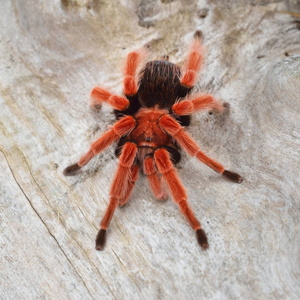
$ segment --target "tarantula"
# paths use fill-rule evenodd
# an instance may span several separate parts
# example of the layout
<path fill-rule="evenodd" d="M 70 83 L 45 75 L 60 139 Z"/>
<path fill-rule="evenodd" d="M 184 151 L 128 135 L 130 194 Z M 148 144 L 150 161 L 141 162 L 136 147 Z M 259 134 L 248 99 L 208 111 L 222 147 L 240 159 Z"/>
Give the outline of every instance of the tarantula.
<path fill-rule="evenodd" d="M 123 206 L 127 201 L 138 178 L 139 168 L 147 176 L 154 196 L 160 200 L 165 200 L 168 196 L 162 185 L 162 181 L 166 184 L 174 200 L 189 223 L 196 233 L 197 239 L 201 247 L 205 249 L 209 247 L 206 235 L 188 203 L 185 189 L 174 166 L 181 158 L 180 150 L 184 149 L 189 155 L 194 156 L 218 173 L 237 183 L 242 182 L 243 178 L 236 173 L 227 170 L 219 163 L 205 155 L 186 130 L 190 123 L 191 115 L 195 112 L 206 109 L 221 111 L 224 107 L 211 95 L 207 94 L 189 95 L 196 81 L 197 74 L 201 67 L 203 59 L 202 50 L 202 33 L 197 31 L 188 53 L 182 70 L 176 65 L 168 61 L 168 57 L 164 56 L 161 60 L 152 61 L 145 63 L 146 49 L 132 52 L 128 54 L 125 65 L 124 88 L 124 96 L 115 95 L 100 87 L 96 87 L 91 91 L 92 107 L 101 108 L 102 102 L 108 103 L 114 109 L 117 120 L 111 128 L 101 135 L 99 139 L 92 143 L 88 152 L 82 156 L 79 162 L 68 167 L 64 171 L 64 175 L 72 175 L 86 164 L 95 156 L 114 142 L 119 141 L 115 152 L 119 160 L 119 166 L 110 190 L 110 202 L 101 223 L 101 227 L 96 238 L 96 250 L 103 250 L 106 240 L 106 232 L 117 206 Z"/>

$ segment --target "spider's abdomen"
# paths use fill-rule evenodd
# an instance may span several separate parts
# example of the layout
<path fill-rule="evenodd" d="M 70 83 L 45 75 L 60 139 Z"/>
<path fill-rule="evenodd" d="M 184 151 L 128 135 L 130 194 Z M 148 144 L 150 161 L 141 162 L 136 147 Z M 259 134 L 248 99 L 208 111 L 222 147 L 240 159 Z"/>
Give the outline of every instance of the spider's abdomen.
<path fill-rule="evenodd" d="M 169 109 L 174 104 L 177 99 L 181 97 L 182 92 L 182 88 L 180 82 L 180 69 L 174 64 L 167 61 L 154 61 L 148 62 L 140 74 L 140 84 L 138 92 L 139 100 L 142 106 L 148 108 L 157 106 L 162 109 Z"/>

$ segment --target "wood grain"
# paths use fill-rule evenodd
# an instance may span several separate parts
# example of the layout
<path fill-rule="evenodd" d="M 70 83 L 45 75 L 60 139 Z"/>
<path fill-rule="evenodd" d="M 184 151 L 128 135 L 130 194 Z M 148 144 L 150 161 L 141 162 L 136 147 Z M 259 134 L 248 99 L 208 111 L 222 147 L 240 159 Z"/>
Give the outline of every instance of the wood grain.
<path fill-rule="evenodd" d="M 0 23 L 0 163 L 1 167 L 0 180 L 0 299 L 296 299 L 300 297 L 299 274 L 300 256 L 299 213 L 300 155 L 300 35 L 296 19 L 285 13 L 289 8 L 285 2 L 273 1 L 138 1 L 109 0 L 99 1 L 27 1 L 15 0 L 1 2 Z M 198 28 L 204 32 L 206 60 L 195 90 L 208 91 L 229 104 L 231 109 L 220 115 L 204 113 L 196 114 L 189 130 L 204 151 L 224 164 L 228 169 L 239 172 L 246 180 L 240 185 L 231 183 L 195 160 L 185 156 L 179 167 L 179 174 L 187 189 L 191 205 L 208 235 L 210 247 L 205 253 L 198 245 L 193 231 L 172 201 L 160 202 L 153 197 L 145 179 L 141 176 L 128 204 L 116 212 L 109 230 L 105 252 L 94 251 L 94 240 L 107 205 L 109 186 L 117 166 L 113 146 L 101 154 L 74 177 L 66 177 L 61 173 L 65 167 L 77 161 L 90 145 L 115 120 L 111 110 L 106 106 L 98 113 L 89 110 L 87 102 L 91 89 L 99 83 L 118 93 L 122 91 L 122 62 L 128 52 L 149 44 L 154 58 L 169 55 L 172 62 L 181 63 L 189 41 Z"/>

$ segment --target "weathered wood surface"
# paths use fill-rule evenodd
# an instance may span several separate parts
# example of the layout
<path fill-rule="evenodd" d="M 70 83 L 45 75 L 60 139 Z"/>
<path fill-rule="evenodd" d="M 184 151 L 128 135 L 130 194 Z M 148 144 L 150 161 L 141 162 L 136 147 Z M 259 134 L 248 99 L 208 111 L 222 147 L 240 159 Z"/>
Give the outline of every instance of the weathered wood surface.
<path fill-rule="evenodd" d="M 296 299 L 300 297 L 299 259 L 300 109 L 300 36 L 296 21 L 289 14 L 278 12 L 289 10 L 285 3 L 274 1 L 125 1 L 41 1 L 5 0 L 1 2 L 0 81 L 1 88 L 0 133 L 0 201 L 1 225 L 0 248 L 0 299 Z M 154 199 L 144 178 L 140 179 L 129 203 L 117 211 L 110 228 L 105 252 L 94 251 L 94 240 L 100 220 L 107 206 L 109 186 L 116 168 L 112 147 L 92 161 L 77 177 L 67 178 L 62 175 L 63 168 L 76 161 L 94 139 L 113 122 L 114 116 L 107 107 L 97 114 L 89 110 L 87 102 L 91 88 L 100 82 L 121 93 L 121 64 L 127 52 L 149 43 L 157 57 L 167 53 L 174 62 L 181 62 L 188 43 L 196 29 L 201 29 L 205 34 L 206 62 L 197 85 L 197 90 L 207 91 L 230 103 L 231 110 L 222 115 L 199 114 L 193 118 L 190 132 L 208 154 L 245 176 L 245 181 L 239 185 L 226 181 L 205 166 L 186 156 L 180 166 L 179 173 L 187 188 L 191 204 L 209 236 L 210 248 L 204 252 L 198 246 L 194 233 L 171 200 L 163 203 Z"/>

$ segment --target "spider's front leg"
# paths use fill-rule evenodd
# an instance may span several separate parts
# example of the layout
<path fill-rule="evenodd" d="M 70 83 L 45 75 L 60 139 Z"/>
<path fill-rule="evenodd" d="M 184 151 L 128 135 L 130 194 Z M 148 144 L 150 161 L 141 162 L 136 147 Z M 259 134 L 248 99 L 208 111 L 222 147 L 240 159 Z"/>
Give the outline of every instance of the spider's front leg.
<path fill-rule="evenodd" d="M 128 185 L 130 182 L 130 177 L 132 172 L 132 168 L 135 160 L 137 151 L 137 147 L 135 143 L 131 142 L 127 142 L 122 148 L 122 152 L 119 158 L 119 166 L 111 187 L 110 194 L 110 202 L 105 214 L 101 222 L 101 228 L 98 233 L 96 239 L 96 250 L 103 250 L 105 244 L 106 238 L 106 231 L 110 223 L 113 216 L 115 210 L 120 200 L 124 199 L 128 190 Z"/>
<path fill-rule="evenodd" d="M 169 155 L 168 150 L 161 148 L 155 151 L 154 156 L 155 162 L 159 172 L 161 173 L 169 188 L 172 195 L 174 201 L 178 204 L 181 211 L 184 215 L 193 229 L 196 231 L 197 240 L 200 245 L 205 251 L 209 246 L 206 235 L 204 231 L 201 227 L 200 223 L 195 217 L 193 212 L 189 206 L 187 201 L 187 197 L 185 189 L 181 182 L 181 181 L 177 174 Z"/>
<path fill-rule="evenodd" d="M 134 165 L 131 169 L 131 172 L 126 191 L 124 195 L 119 201 L 119 206 L 121 206 L 125 205 L 129 198 L 135 184 L 138 179 L 139 168 L 138 165 Z"/>

